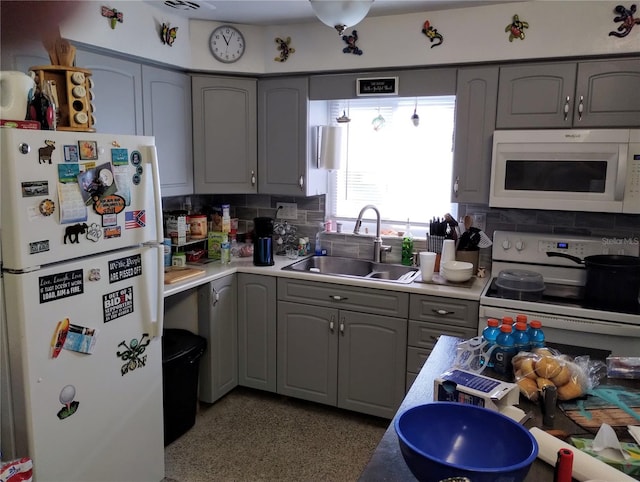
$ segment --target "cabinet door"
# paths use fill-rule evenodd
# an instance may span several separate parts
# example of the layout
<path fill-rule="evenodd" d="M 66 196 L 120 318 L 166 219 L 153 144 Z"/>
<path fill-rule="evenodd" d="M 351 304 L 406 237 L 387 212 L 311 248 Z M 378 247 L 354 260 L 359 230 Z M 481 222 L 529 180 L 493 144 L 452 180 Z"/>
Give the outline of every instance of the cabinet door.
<path fill-rule="evenodd" d="M 193 194 L 193 176 L 191 94 L 191 80 L 188 75 L 178 72 L 143 66 L 142 71 L 144 99 L 144 134 L 155 136 L 162 193 L 165 196 Z"/>
<path fill-rule="evenodd" d="M 258 84 L 259 113 L 258 130 L 258 151 L 259 193 L 264 194 L 303 195 L 326 194 L 326 171 L 315 168 L 311 164 L 309 145 L 309 119 L 308 78 L 293 78 L 260 80 Z"/>
<path fill-rule="evenodd" d="M 95 127 L 97 132 L 103 133 L 143 135 L 142 69 L 140 64 L 104 55 L 78 50 L 76 56 L 76 64 L 92 71 L 92 79 L 95 85 L 94 90 L 95 96 L 92 103 L 95 107 Z"/>
<path fill-rule="evenodd" d="M 498 129 L 523 128 L 554 128 L 571 127 L 573 122 L 572 110 L 577 67 L 575 63 L 553 63 L 551 64 L 537 64 L 502 67 L 500 73 L 496 127 Z"/>
<path fill-rule="evenodd" d="M 200 375 L 199 400 L 209 403 L 213 403 L 238 385 L 238 342 L 237 319 L 237 296 L 236 275 L 231 275 L 199 287 L 198 296 L 198 334 L 207 338 L 207 348 L 200 364 Z"/>
<path fill-rule="evenodd" d="M 194 173 L 194 189 L 197 194 L 257 193 L 257 130 L 256 79 L 193 76 L 192 81 L 193 136 Z"/>
<path fill-rule="evenodd" d="M 640 127 L 640 59 L 629 59 L 585 62 L 578 64 L 578 76 L 576 86 L 576 98 L 574 108 L 574 127 Z"/>
<path fill-rule="evenodd" d="M 238 341 L 239 385 L 275 392 L 276 386 L 276 277 L 239 273 L 238 278 Z"/>
<path fill-rule="evenodd" d="M 334 309 L 288 302 L 278 302 L 278 348 L 277 379 L 278 393 L 325 404 L 336 405 L 337 401 L 338 353 L 338 310 Z"/>
<path fill-rule="evenodd" d="M 489 195 L 493 132 L 495 127 L 495 107 L 497 99 L 498 81 L 498 67 L 470 68 L 459 69 L 458 74 L 456 100 L 454 148 L 452 202 L 488 204 Z"/>
<path fill-rule="evenodd" d="M 405 395 L 407 320 L 382 316 L 358 313 L 341 310 L 339 314 L 339 352 L 338 403 L 339 407 L 386 418 L 392 419 Z"/>

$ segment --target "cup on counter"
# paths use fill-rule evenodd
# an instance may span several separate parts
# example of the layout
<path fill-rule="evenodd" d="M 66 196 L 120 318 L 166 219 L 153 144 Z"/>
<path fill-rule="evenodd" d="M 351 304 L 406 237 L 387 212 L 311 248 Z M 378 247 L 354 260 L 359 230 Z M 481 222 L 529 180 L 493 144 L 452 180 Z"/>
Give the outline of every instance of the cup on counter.
<path fill-rule="evenodd" d="M 422 280 L 424 281 L 431 282 L 434 272 L 435 264 L 437 253 L 433 252 L 419 252 L 419 258 L 420 268 L 422 275 Z"/>
<path fill-rule="evenodd" d="M 454 240 L 449 239 L 445 239 L 443 243 L 440 264 L 440 274 L 442 274 L 442 265 L 448 261 L 454 261 L 456 258 L 455 244 Z"/>

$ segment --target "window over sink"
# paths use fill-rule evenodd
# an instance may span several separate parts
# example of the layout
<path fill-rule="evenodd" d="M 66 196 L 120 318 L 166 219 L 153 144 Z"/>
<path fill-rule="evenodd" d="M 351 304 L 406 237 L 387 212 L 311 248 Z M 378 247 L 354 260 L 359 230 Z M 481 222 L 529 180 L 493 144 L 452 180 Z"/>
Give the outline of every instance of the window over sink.
<path fill-rule="evenodd" d="M 450 202 L 450 190 L 452 173 L 455 96 L 410 98 L 363 98 L 329 102 L 331 120 L 345 115 L 351 119 L 344 127 L 343 139 L 345 151 L 340 170 L 330 171 L 326 215 L 344 223 L 347 231 L 363 206 L 373 204 L 380 210 L 383 227 L 403 231 L 409 218 L 413 235 L 424 236 L 430 219 L 450 213 L 457 218 L 457 205 Z"/>

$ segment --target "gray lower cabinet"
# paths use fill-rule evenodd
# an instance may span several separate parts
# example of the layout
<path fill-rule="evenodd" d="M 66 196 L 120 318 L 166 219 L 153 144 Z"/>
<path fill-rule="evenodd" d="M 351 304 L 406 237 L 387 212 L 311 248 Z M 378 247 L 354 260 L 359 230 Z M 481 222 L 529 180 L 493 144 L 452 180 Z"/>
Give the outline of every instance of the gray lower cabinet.
<path fill-rule="evenodd" d="M 640 125 L 640 99 L 637 94 L 640 83 L 640 58 L 635 59 L 601 60 L 578 62 L 562 62 L 508 66 L 501 67 L 497 110 L 496 129 L 520 128 L 605 127 L 635 127 Z"/>
<path fill-rule="evenodd" d="M 498 88 L 498 67 L 471 67 L 458 69 L 455 118 L 455 130 L 451 201 L 458 203 L 469 203 L 488 204 L 489 196 L 493 133 L 495 128 L 495 110 Z"/>
<path fill-rule="evenodd" d="M 243 273 L 238 273 L 238 355 L 239 385 L 274 392 L 276 391 L 276 312 L 277 306 L 276 293 L 277 285 L 275 277 Z"/>
<path fill-rule="evenodd" d="M 154 136 L 157 150 L 162 196 L 188 195 L 193 193 L 193 169 L 191 111 L 191 79 L 187 74 L 143 65 L 142 70 L 144 101 L 144 134 Z"/>
<path fill-rule="evenodd" d="M 278 393 L 382 417 L 392 418 L 404 396 L 405 380 L 408 294 L 288 279 L 278 281 L 278 343 L 277 380 Z"/>
<path fill-rule="evenodd" d="M 258 170 L 259 175 L 258 190 L 261 194 L 300 195 L 307 196 L 325 194 L 327 187 L 327 170 L 317 168 L 312 151 L 312 145 L 315 140 L 311 131 L 311 125 L 327 124 L 326 118 L 318 116 L 327 112 L 310 106 L 309 99 L 308 77 L 294 77 L 290 78 L 261 79 L 258 83 Z"/>
<path fill-rule="evenodd" d="M 213 403 L 238 385 L 238 348 L 237 297 L 236 274 L 210 282 L 198 288 L 198 334 L 207 339 L 207 347 L 200 364 L 199 400 L 209 403 Z"/>
<path fill-rule="evenodd" d="M 425 295 L 410 294 L 409 304 L 408 345 L 407 352 L 407 375 L 406 390 L 408 391 L 434 346 L 440 336 L 444 334 L 466 339 L 476 337 L 479 318 L 479 302 Z"/>
<path fill-rule="evenodd" d="M 257 192 L 257 124 L 256 79 L 227 77 L 203 76 L 192 76 L 194 182 L 195 194 L 244 194 Z"/>

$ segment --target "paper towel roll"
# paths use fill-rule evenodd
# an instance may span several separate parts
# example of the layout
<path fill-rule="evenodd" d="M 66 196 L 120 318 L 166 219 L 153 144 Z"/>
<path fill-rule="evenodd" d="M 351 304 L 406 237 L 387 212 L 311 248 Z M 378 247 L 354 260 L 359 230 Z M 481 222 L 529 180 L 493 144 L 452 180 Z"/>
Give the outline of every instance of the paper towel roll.
<path fill-rule="evenodd" d="M 572 477 L 581 482 L 596 479 L 611 482 L 637 482 L 637 480 L 593 457 L 545 432 L 536 427 L 530 429 L 530 431 L 538 443 L 539 449 L 538 454 L 538 458 L 551 465 L 555 466 L 557 459 L 557 453 L 559 449 L 564 448 L 571 449 L 574 455 Z"/>

